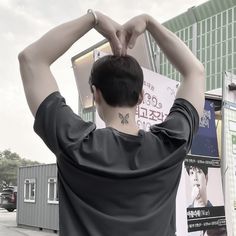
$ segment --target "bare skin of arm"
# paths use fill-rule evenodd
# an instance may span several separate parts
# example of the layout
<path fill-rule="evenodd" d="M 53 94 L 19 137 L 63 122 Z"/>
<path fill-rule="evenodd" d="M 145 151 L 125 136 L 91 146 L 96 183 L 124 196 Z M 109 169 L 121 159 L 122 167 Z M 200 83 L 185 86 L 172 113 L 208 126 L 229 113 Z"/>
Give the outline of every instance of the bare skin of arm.
<path fill-rule="evenodd" d="M 183 80 L 179 88 L 177 93 L 176 98 L 183 98 L 189 101 L 196 109 L 199 115 L 202 116 L 204 105 L 205 79 L 205 71 L 203 66 L 201 62 L 195 57 L 191 51 L 177 36 L 155 20 L 154 18 L 148 15 L 144 14 L 133 18 L 124 25 L 124 28 L 127 34 L 126 37 L 127 47 L 132 48 L 135 44 L 135 42 L 138 36 L 146 30 L 148 30 L 151 34 L 160 48 L 164 53 L 168 59 L 176 68 L 181 74 L 183 78 Z"/>
<path fill-rule="evenodd" d="M 108 17 L 99 12 L 96 12 L 98 20 L 98 24 L 95 26 L 95 19 L 92 13 L 87 14 L 79 18 L 58 26 L 47 33 L 34 43 L 30 45 L 19 54 L 20 70 L 27 101 L 32 114 L 35 116 L 38 108 L 42 101 L 51 93 L 59 90 L 55 79 L 50 69 L 50 65 L 66 52 L 75 42 L 90 30 L 94 28 L 106 38 L 107 38 L 111 45 L 114 54 L 121 55 L 121 45 L 119 39 L 119 35 L 122 30 L 122 27 Z"/>

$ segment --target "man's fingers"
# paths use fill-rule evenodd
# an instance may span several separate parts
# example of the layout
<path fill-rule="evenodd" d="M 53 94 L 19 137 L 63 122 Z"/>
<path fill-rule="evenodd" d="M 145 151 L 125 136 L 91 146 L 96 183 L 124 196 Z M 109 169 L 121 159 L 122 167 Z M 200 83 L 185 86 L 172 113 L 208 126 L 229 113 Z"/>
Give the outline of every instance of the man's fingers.
<path fill-rule="evenodd" d="M 117 32 L 117 36 L 119 40 L 122 47 L 121 50 L 121 55 L 124 56 L 127 54 L 127 48 L 126 35 L 126 31 L 122 30 Z"/>
<path fill-rule="evenodd" d="M 115 55 L 119 55 L 119 56 L 121 55 L 122 47 L 121 43 L 119 39 L 116 34 L 113 34 L 110 38 L 110 44 L 112 48 L 114 56 Z"/>
<path fill-rule="evenodd" d="M 128 42 L 128 46 L 131 50 L 133 48 L 136 42 L 136 40 L 138 36 L 138 34 L 137 34 L 134 32 L 133 32 Z"/>

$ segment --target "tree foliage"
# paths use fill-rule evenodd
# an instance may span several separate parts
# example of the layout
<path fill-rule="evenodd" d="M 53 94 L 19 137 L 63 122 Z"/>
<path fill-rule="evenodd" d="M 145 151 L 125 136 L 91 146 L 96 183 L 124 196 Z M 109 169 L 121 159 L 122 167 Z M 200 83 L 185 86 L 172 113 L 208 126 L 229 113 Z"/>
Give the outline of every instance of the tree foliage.
<path fill-rule="evenodd" d="M 16 153 L 9 150 L 3 150 L 5 151 L 0 151 L 0 191 L 5 187 L 11 185 L 16 186 L 17 184 L 17 175 L 18 167 L 23 166 L 36 165 L 41 163 L 38 162 L 29 160 L 22 158 Z"/>

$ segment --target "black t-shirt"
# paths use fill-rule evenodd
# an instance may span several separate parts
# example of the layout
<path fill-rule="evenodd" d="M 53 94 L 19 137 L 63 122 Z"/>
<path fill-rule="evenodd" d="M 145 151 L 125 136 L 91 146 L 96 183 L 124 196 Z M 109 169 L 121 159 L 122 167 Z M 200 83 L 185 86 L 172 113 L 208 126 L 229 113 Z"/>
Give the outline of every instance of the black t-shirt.
<path fill-rule="evenodd" d="M 36 132 L 57 157 L 59 192 L 59 228 L 61 236 L 170 236 L 175 235 L 175 198 L 181 174 L 182 163 L 190 148 L 193 136 L 198 127 L 199 119 L 195 108 L 187 101 L 183 99 L 176 99 L 169 115 L 163 123 L 152 126 L 149 132 L 140 130 L 138 136 L 126 134 L 109 127 L 102 129 L 97 129 L 94 123 L 84 121 L 67 106 L 65 100 L 58 92 L 54 92 L 43 101 L 37 112 L 34 127 Z"/>

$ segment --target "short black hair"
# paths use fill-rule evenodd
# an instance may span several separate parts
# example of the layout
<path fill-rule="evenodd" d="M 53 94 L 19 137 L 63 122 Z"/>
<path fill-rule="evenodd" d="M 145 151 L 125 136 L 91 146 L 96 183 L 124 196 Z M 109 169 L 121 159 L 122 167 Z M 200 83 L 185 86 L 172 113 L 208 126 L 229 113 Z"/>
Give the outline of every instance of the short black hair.
<path fill-rule="evenodd" d="M 90 76 L 89 81 L 90 86 L 94 85 L 94 86 L 100 90 L 107 104 L 114 107 L 132 107 L 137 105 L 139 98 L 143 85 L 143 72 L 139 64 L 136 59 L 129 55 L 123 56 L 119 56 L 109 55 L 101 58 L 96 61 L 93 65 Z"/>
<path fill-rule="evenodd" d="M 204 172 L 205 176 L 208 174 L 208 166 L 199 164 L 196 164 L 192 165 L 185 165 L 186 169 L 186 170 L 189 176 L 190 169 L 192 168 L 196 168 L 200 169 Z"/>

